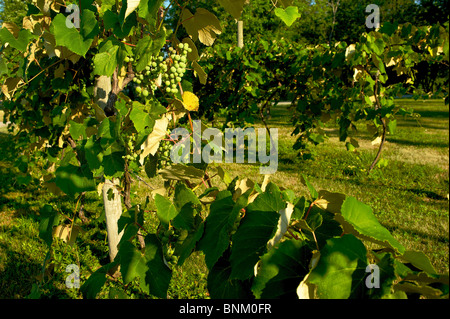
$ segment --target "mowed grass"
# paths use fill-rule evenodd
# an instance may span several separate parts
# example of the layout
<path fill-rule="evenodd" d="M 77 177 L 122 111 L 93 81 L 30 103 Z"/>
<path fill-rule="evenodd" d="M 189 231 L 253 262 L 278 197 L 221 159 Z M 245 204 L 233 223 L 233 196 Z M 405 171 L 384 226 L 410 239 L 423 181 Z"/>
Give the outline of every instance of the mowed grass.
<path fill-rule="evenodd" d="M 358 130 L 350 135 L 359 141 L 360 147 L 356 153 L 347 151 L 344 144 L 338 141 L 337 127 L 330 125 L 326 130 L 329 137 L 324 144 L 313 148 L 314 160 L 302 160 L 292 148 L 296 138 L 289 135 L 293 129 L 290 123 L 291 113 L 287 106 L 278 106 L 273 108 L 269 126 L 279 130 L 279 170 L 269 178 L 281 187 L 292 189 L 296 194 L 308 196 L 307 190 L 300 181 L 302 173 L 317 188 L 348 194 L 371 206 L 379 220 L 407 249 L 422 251 L 428 256 L 438 272 L 449 273 L 449 200 L 449 108 L 440 100 L 419 101 L 407 100 L 397 100 L 400 105 L 413 108 L 421 116 L 417 119 L 400 117 L 396 134 L 388 137 L 382 157 L 388 160 L 388 166 L 374 169 L 370 175 L 366 172 L 376 154 L 377 147 L 372 145 L 364 123 L 358 124 Z M 39 236 L 39 208 L 49 202 L 64 215 L 73 216 L 75 209 L 75 200 L 66 197 L 50 195 L 46 189 L 40 189 L 34 181 L 27 185 L 20 184 L 14 162 L 18 157 L 6 128 L 0 129 L 0 298 L 25 298 L 31 293 L 33 284 L 39 284 L 42 298 L 81 298 L 79 290 L 65 288 L 65 267 L 72 262 L 80 266 L 82 283 L 97 269 L 108 262 L 105 226 L 101 199 L 95 192 L 86 196 L 85 215 L 89 220 L 89 224 L 82 224 L 80 219 L 75 220 L 83 229 L 74 247 L 56 240 L 52 248 L 52 257 L 46 268 L 41 268 L 48 250 Z M 168 294 L 168 298 L 207 298 L 206 280 L 207 272 L 202 253 L 196 253 L 188 259 L 183 267 L 175 268 Z M 259 165 L 249 164 L 222 164 L 232 176 L 248 177 L 257 182 L 262 182 L 263 176 L 259 174 Z M 132 188 L 132 201 L 136 203 L 143 202 L 150 194 L 150 190 L 145 183 L 137 181 Z M 157 222 L 152 202 L 145 215 L 147 229 L 155 229 Z M 109 282 L 99 297 L 110 298 L 109 288 L 124 289 L 120 282 Z M 135 285 L 126 287 L 128 296 L 139 298 L 144 296 Z M 157 178 L 152 180 L 144 179 L 156 189 L 163 182 Z M 213 184 L 220 186 L 219 177 L 214 177 Z"/>

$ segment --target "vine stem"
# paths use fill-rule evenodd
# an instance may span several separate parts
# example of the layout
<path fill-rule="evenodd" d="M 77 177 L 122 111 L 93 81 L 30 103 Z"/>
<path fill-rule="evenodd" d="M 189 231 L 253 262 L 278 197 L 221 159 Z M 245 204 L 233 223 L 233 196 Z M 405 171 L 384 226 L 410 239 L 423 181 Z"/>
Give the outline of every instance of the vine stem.
<path fill-rule="evenodd" d="M 312 208 L 315 204 L 315 201 L 311 203 L 306 214 L 304 218 L 304 220 L 306 220 Z"/>
<path fill-rule="evenodd" d="M 382 136 L 382 140 L 379 147 L 377 154 L 374 160 L 369 168 L 368 173 L 370 174 L 371 170 L 374 168 L 381 156 L 382 151 L 386 138 L 387 128 L 386 121 L 380 114 L 380 120 L 382 124 L 383 129 Z M 381 109 L 381 105 L 378 94 L 378 81 L 379 73 L 377 73 L 375 80 L 374 95 L 376 106 L 376 110 L 380 110 Z"/>

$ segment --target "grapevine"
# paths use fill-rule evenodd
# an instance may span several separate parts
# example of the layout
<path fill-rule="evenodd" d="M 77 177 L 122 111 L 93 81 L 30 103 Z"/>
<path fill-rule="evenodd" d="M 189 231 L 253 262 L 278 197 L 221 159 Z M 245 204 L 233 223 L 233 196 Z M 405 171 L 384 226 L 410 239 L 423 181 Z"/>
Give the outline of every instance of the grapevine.
<path fill-rule="evenodd" d="M 210 46 L 221 32 L 220 22 L 211 11 L 200 8 L 193 14 L 184 6 L 176 6 L 179 22 L 176 28 L 183 27 L 189 36 L 181 40 L 164 26 L 165 1 L 123 1 L 89 6 L 85 0 L 80 29 L 69 28 L 57 2 L 39 1 L 29 5 L 28 11 L 43 22 L 28 17 L 20 30 L 13 25 L 0 29 L 2 90 L 6 120 L 17 126 L 17 144 L 26 145 L 25 156 L 38 156 L 40 168 L 30 172 L 42 186 L 67 195 L 78 204 L 89 191 L 103 197 L 110 260 L 92 272 L 80 288 L 84 297 L 95 298 L 105 286 L 123 282 L 122 290 L 135 283 L 145 296 L 166 297 L 175 264 L 181 268 L 192 253 L 202 254 L 208 269 L 208 288 L 211 298 L 275 298 L 311 296 L 315 298 L 402 298 L 417 294 L 432 298 L 448 297 L 448 276 L 436 274 L 424 253 L 410 252 L 375 218 L 372 208 L 350 196 L 315 190 L 305 178 L 301 181 L 309 191 L 309 196 L 297 196 L 291 191 L 255 178 L 231 177 L 221 166 L 173 164 L 169 158 L 174 141 L 168 138 L 168 127 L 176 128 L 181 118 L 189 121 L 193 138 L 192 112 L 198 112 L 199 100 L 206 111 L 223 110 L 228 122 L 249 124 L 275 99 L 287 93 L 292 94 L 294 134 L 300 135 L 297 147 L 302 148 L 305 140 L 319 144 L 324 138 L 315 132 L 335 115 L 339 119 L 341 140 L 346 141 L 348 131 L 358 119 L 370 121 L 375 125 L 384 119 L 391 130 L 395 128 L 395 114 L 406 113 L 394 107 L 393 96 L 406 92 L 407 86 L 387 84 L 386 58 L 392 58 L 399 71 L 413 73 L 411 66 L 420 62 L 448 64 L 448 33 L 441 25 L 413 32 L 411 26 L 389 26 L 364 35 L 351 56 L 351 45 L 341 43 L 334 47 L 303 48 L 286 45 L 285 52 L 277 52 L 283 45 L 255 41 L 248 51 L 225 48 L 220 55 L 208 50 L 211 61 L 198 63 L 200 56 L 195 43 Z M 151 185 L 145 203 L 132 203 L 131 182 L 145 170 L 150 179 L 159 174 L 165 187 L 162 192 Z M 40 210 L 39 236 L 51 253 L 54 227 L 60 224 L 60 213 L 49 204 Z M 365 269 L 373 260 L 383 268 L 383 289 L 372 290 L 365 285 Z M 219 1 L 234 16 L 243 11 L 244 1 Z M 159 223 L 153 230 L 146 229 L 145 211 Z M 196 90 L 198 83 L 207 83 L 206 71 L 211 71 L 208 84 Z M 7 53 L 15 57 L 6 64 L 2 56 Z M 155 206 L 152 211 L 140 209 L 150 202 Z M 265 60 L 264 65 L 252 60 L 256 56 Z M 391 45 L 399 46 L 396 52 L 388 50 Z M 42 268 L 44 273 L 48 263 L 47 256 Z M 229 62 L 234 59 L 240 63 L 238 67 Z M 438 93 L 448 94 L 448 86 Z M 372 102 L 380 97 L 384 104 Z M 414 49 L 424 51 L 423 55 L 416 54 Z M 105 112 L 110 106 L 115 112 Z M 20 171 L 28 172 L 24 164 Z"/>

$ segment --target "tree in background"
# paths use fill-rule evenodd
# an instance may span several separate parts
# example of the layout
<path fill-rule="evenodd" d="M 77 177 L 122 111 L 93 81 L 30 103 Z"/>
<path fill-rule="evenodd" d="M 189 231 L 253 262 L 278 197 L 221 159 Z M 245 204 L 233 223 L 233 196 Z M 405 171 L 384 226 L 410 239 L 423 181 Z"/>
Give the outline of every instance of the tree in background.
<path fill-rule="evenodd" d="M 0 0 L 0 26 L 5 21 L 12 22 L 21 27 L 23 18 L 27 12 L 27 2 L 31 2 L 29 0 L 25 1 L 21 0 Z"/>
<path fill-rule="evenodd" d="M 449 6 L 449 0 L 419 0 L 418 10 L 419 9 L 416 13 L 416 24 L 421 25 L 429 25 L 437 23 L 443 24 L 449 21 L 449 13 L 450 15 Z"/>
<path fill-rule="evenodd" d="M 289 28 L 275 15 L 266 13 L 275 9 L 270 2 L 263 0 L 252 0 L 244 8 L 242 19 L 244 23 L 244 42 L 262 39 L 269 41 L 283 37 L 295 42 L 315 45 L 321 43 L 328 43 L 333 25 L 333 13 L 332 4 L 337 1 L 325 0 L 289 0 L 292 5 L 298 6 L 302 16 Z M 370 14 L 365 11 L 368 4 L 377 4 L 380 8 L 381 22 L 396 22 L 400 24 L 409 22 L 417 26 L 434 24 L 438 22 L 443 25 L 449 18 L 448 0 L 397 0 L 393 1 L 383 0 L 340 0 L 337 8 L 335 25 L 332 36 L 333 42 L 344 41 L 350 43 L 357 42 L 361 34 L 368 30 L 365 25 L 366 17 Z M 221 22 L 223 32 L 216 43 L 223 43 L 236 44 L 236 21 L 213 1 L 197 0 L 190 4 L 189 9 L 194 10 L 198 7 L 206 8 L 215 14 Z M 169 17 L 168 23 L 174 23 L 170 17 L 174 16 L 175 10 L 181 10 L 177 7 L 172 7 L 172 13 Z M 184 32 L 181 27 L 177 32 Z"/>

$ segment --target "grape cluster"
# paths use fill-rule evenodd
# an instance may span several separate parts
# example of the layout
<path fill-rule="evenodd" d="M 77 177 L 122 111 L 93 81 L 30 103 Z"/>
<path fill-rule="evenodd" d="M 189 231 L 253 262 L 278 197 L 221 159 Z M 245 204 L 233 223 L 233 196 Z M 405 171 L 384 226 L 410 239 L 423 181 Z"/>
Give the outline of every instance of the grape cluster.
<path fill-rule="evenodd" d="M 192 51 L 192 50 L 187 43 L 181 43 L 177 46 L 181 51 L 180 55 L 174 48 L 170 47 L 169 50 L 170 63 L 170 67 L 167 72 L 163 74 L 163 82 L 166 88 L 165 89 L 167 93 L 171 93 L 175 94 L 178 93 L 177 83 L 181 82 L 181 80 L 184 75 L 186 71 L 187 64 L 187 54 Z"/>
<path fill-rule="evenodd" d="M 178 45 L 179 53 L 173 47 L 169 47 L 169 55 L 165 60 L 163 53 L 156 57 L 151 57 L 149 62 L 145 69 L 140 72 L 136 72 L 132 82 L 137 84 L 136 90 L 137 94 L 144 98 L 148 97 L 150 93 L 155 91 L 159 86 L 166 91 L 165 92 L 174 94 L 178 93 L 177 83 L 181 82 L 182 78 L 186 72 L 187 62 L 187 54 L 192 51 L 192 50 L 187 43 L 181 43 Z M 127 63 L 135 61 L 132 57 L 126 57 L 124 61 Z"/>
<path fill-rule="evenodd" d="M 134 77 L 133 82 L 137 84 L 136 91 L 139 95 L 145 98 L 149 96 L 150 92 L 156 91 L 157 85 L 156 80 L 162 73 L 167 71 L 167 66 L 161 53 L 159 56 L 155 57 L 152 56 L 148 65 L 140 72 L 136 72 Z M 126 57 L 125 61 L 133 62 L 132 58 Z"/>
<path fill-rule="evenodd" d="M 157 170 L 163 169 L 171 164 L 170 152 L 172 145 L 172 143 L 168 140 L 162 140 L 160 143 L 158 151 L 158 165 Z"/>
<path fill-rule="evenodd" d="M 123 156 L 123 158 L 128 160 L 130 161 L 134 161 L 136 160 L 138 156 L 136 152 L 134 151 L 135 149 L 135 144 L 136 136 L 134 135 L 130 135 L 127 140 L 127 145 L 130 154 Z"/>
<path fill-rule="evenodd" d="M 178 240 L 179 236 L 177 235 L 173 229 L 170 228 L 165 231 L 162 234 L 161 238 L 160 238 L 163 245 L 163 252 L 165 260 L 167 261 L 169 265 L 173 265 L 177 264 L 178 260 L 178 256 L 174 255 L 174 249 L 171 244 L 174 244 L 178 242 Z"/>

